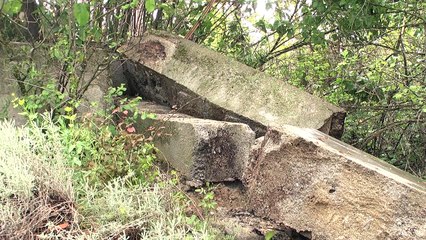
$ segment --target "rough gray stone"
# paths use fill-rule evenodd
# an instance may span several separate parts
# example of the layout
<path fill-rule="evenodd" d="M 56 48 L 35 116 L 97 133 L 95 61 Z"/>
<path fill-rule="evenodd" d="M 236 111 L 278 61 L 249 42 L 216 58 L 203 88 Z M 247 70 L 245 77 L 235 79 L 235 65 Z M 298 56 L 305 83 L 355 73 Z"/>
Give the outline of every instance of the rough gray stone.
<path fill-rule="evenodd" d="M 266 130 L 267 126 L 288 124 L 298 126 L 319 129 L 328 134 L 339 137 L 342 133 L 345 114 L 343 110 L 301 90 L 216 52 L 179 37 L 162 33 L 144 35 L 143 39 L 135 39 L 119 49 L 128 59 L 125 70 L 129 81 L 129 87 L 148 100 L 153 100 L 158 103 L 177 107 L 179 111 L 196 117 L 218 120 L 247 123 L 260 137 Z"/>
<path fill-rule="evenodd" d="M 111 62 L 109 69 L 109 74 L 111 78 L 112 87 L 118 87 L 123 84 L 126 85 L 127 85 L 127 80 L 124 74 L 124 70 L 123 68 L 124 62 L 119 60 L 115 60 Z"/>
<path fill-rule="evenodd" d="M 256 158 L 249 164 L 250 166 L 244 176 L 244 181 L 248 189 L 249 206 L 256 216 L 264 217 L 311 235 L 313 239 L 328 239 L 332 240 L 345 239 L 403 239 L 407 240 L 426 239 L 426 184 L 421 180 L 378 159 L 313 129 L 306 129 L 288 126 L 284 126 L 268 131 L 262 144 L 255 154 Z"/>
<path fill-rule="evenodd" d="M 121 81 L 120 72 L 120 68 L 117 62 L 113 61 L 109 67 L 106 63 L 105 58 L 107 58 L 107 53 L 100 50 L 96 50 L 95 49 L 96 53 L 90 54 L 88 59 L 88 63 L 81 79 L 80 85 L 83 86 L 87 84 L 87 88 L 83 95 L 81 99 L 81 103 L 77 110 L 81 113 L 86 113 L 95 112 L 98 110 L 105 109 L 106 105 L 104 98 L 108 91 L 108 88 Z"/>
<path fill-rule="evenodd" d="M 158 157 L 167 161 L 184 176 L 191 180 L 196 180 L 212 182 L 231 181 L 242 178 L 242 174 L 248 161 L 251 147 L 255 140 L 255 134 L 247 125 L 239 123 L 224 122 L 195 118 L 181 114 L 157 114 L 157 120 L 145 121 L 136 125 L 138 132 L 144 132 L 150 126 L 162 127 L 161 136 L 155 138 L 155 145 L 160 151 Z M 143 110 L 149 109 L 154 112 L 163 111 L 164 113 L 165 109 L 151 106 L 148 109 L 145 102 Z"/>
<path fill-rule="evenodd" d="M 255 232 L 255 228 L 249 224 L 246 223 L 237 217 L 229 216 L 229 213 L 219 206 L 216 210 L 214 218 L 211 219 L 212 225 L 219 229 L 220 229 L 229 236 L 233 236 L 233 239 L 238 240 L 264 240 L 265 238 Z M 258 226 L 259 224 L 255 225 Z"/>

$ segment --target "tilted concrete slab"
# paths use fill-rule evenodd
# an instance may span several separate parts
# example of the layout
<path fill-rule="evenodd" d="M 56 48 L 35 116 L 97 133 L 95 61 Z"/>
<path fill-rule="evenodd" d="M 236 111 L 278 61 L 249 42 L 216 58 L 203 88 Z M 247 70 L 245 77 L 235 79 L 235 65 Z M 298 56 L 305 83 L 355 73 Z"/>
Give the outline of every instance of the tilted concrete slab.
<path fill-rule="evenodd" d="M 167 161 L 173 167 L 189 180 L 196 180 L 212 182 L 233 181 L 237 179 L 242 179 L 242 174 L 249 160 L 249 155 L 251 147 L 255 140 L 255 133 L 245 124 L 219 121 L 195 118 L 182 114 L 165 113 L 166 109 L 160 106 L 156 106 L 148 103 L 143 103 L 140 108 L 143 111 L 159 113 L 156 120 L 145 120 L 141 123 L 135 124 L 138 132 L 143 133 L 150 126 L 154 126 L 161 129 L 161 135 L 156 137 L 154 142 L 156 147 L 160 150 L 158 157 Z"/>
<path fill-rule="evenodd" d="M 284 126 L 273 130 L 269 130 L 248 169 L 244 176 L 250 207 L 255 215 L 267 218 L 295 229 L 316 239 L 344 240 L 353 239 L 398 239 L 411 240 L 426 239 L 426 184 L 419 179 L 388 164 L 376 158 L 313 129 L 306 129 L 289 126 Z"/>
<path fill-rule="evenodd" d="M 164 33 L 146 34 L 142 39 L 134 39 L 118 50 L 132 61 L 127 61 L 125 69 L 129 86 L 133 91 L 146 99 L 153 100 L 159 103 L 177 107 L 180 111 L 196 117 L 227 121 L 247 123 L 259 136 L 264 134 L 268 125 L 281 125 L 286 124 L 317 129 L 333 136 L 340 137 L 343 131 L 343 123 L 345 115 L 343 110 L 321 99 L 230 58 L 182 38 Z"/>

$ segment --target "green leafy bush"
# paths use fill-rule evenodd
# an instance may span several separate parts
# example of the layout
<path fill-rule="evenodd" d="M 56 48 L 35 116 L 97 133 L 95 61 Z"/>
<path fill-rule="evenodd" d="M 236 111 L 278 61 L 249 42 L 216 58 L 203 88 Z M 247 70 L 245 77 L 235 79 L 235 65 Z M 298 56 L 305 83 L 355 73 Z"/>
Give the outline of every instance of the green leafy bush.
<path fill-rule="evenodd" d="M 24 112 L 24 116 L 28 117 L 29 123 L 19 131 L 10 123 L 5 125 L 2 136 L 10 144 L 0 148 L 3 153 L 0 176 L 4 178 L 0 185 L 1 199 L 6 203 L 0 211 L 4 223 L 8 222 L 0 236 L 8 236 L 27 224 L 25 214 L 30 213 L 31 217 L 36 217 L 40 225 L 20 229 L 22 236 L 36 236 L 42 239 L 70 239 L 78 236 L 87 239 L 120 238 L 126 236 L 138 236 L 142 239 L 215 239 L 217 234 L 205 222 L 184 213 L 189 201 L 183 201 L 179 194 L 177 177 L 171 178 L 161 173 L 156 164 L 156 149 L 152 142 L 154 134 L 138 134 L 133 123 L 156 117 L 153 113 L 139 112 L 137 108 L 142 99 L 138 98 L 129 99 L 122 96 L 125 91 L 124 85 L 117 88 L 110 88 L 105 97 L 106 108 L 80 117 L 76 110 L 79 105 L 78 101 L 70 101 L 54 116 L 43 108 L 48 101 L 61 100 L 63 95 L 51 88 L 41 97 L 30 95 L 15 99 L 14 104 Z M 33 216 L 34 206 L 44 198 L 53 199 L 66 206 L 66 211 L 54 211 L 58 217 L 51 221 L 51 215 L 44 213 L 52 202 L 46 202 L 39 215 Z M 212 210 L 215 206 L 211 187 L 200 192 L 204 194 L 203 209 Z M 29 153 L 27 158 L 16 160 L 15 156 L 22 157 L 22 149 L 14 153 L 13 148 L 23 149 Z M 17 216 L 12 213 L 22 208 L 22 214 Z M 16 207 L 14 198 L 20 199 Z M 16 133 L 22 130 L 25 136 Z M 22 138 L 30 140 L 16 142 Z M 45 165 L 52 168 L 46 169 Z"/>
<path fill-rule="evenodd" d="M 135 134 L 127 134 L 125 125 L 121 129 L 117 124 L 120 120 L 93 119 L 84 123 L 60 117 L 55 125 L 48 114 L 40 114 L 37 122 L 31 122 L 23 128 L 17 128 L 10 122 L 0 122 L 0 141 L 5 142 L 0 148 L 0 201 L 3 203 L 0 208 L 0 238 L 16 237 L 26 239 L 96 239 L 137 237 L 144 239 L 218 239 L 218 233 L 209 227 L 208 222 L 186 216 L 185 210 L 190 203 L 179 198 L 176 177 L 172 178 L 160 173 L 155 165 L 154 148 L 151 143 L 145 143 L 141 140 L 133 143 Z M 119 130 L 114 135 L 109 129 L 113 125 Z M 126 147 L 131 144 L 132 150 Z"/>

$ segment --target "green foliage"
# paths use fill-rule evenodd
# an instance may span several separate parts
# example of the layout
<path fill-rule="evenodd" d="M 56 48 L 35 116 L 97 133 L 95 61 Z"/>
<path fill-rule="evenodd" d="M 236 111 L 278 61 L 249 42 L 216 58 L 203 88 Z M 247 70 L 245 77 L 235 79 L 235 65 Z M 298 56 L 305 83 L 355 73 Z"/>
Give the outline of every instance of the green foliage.
<path fill-rule="evenodd" d="M 425 83 L 424 74 L 425 38 L 423 25 L 426 21 L 421 16 L 425 13 L 426 5 L 417 1 L 387 1 L 377 0 L 364 2 L 355 0 L 327 1 L 320 0 L 309 3 L 298 1 L 273 1 L 275 19 L 260 16 L 249 19 L 262 37 L 250 45 L 247 52 L 233 52 L 237 58 L 268 72 L 346 109 L 348 113 L 345 126 L 344 141 L 372 154 L 420 177 L 426 177 L 426 157 L 424 149 L 425 123 Z M 240 34 L 244 34 L 245 29 L 240 29 Z"/>
<path fill-rule="evenodd" d="M 73 218 L 64 223 L 40 220 L 42 222 L 47 222 L 46 229 L 51 229 L 59 226 L 72 224 L 76 230 L 55 232 L 46 230 L 38 235 L 42 238 L 56 238 L 67 239 L 71 236 L 79 236 L 90 239 L 110 238 L 116 236 L 124 237 L 129 234 L 126 229 L 135 229 L 140 232 L 141 239 L 163 238 L 214 239 L 219 235 L 204 222 L 194 216 L 188 217 L 182 212 L 189 202 L 182 202 L 176 192 L 177 176 L 170 180 L 161 175 L 156 165 L 156 149 L 152 143 L 152 139 L 137 133 L 133 125 L 136 121 L 142 121 L 155 118 L 154 114 L 144 112 L 140 113 L 137 108 L 142 98 L 124 98 L 125 87 L 110 88 L 105 96 L 106 108 L 80 118 L 76 113 L 78 102 L 68 101 L 62 107 L 55 118 L 42 110 L 48 100 L 51 105 L 58 106 L 55 100 L 62 100 L 64 95 L 55 89 L 53 83 L 43 90 L 40 98 L 30 95 L 15 99 L 14 103 L 20 108 L 29 119 L 29 127 L 42 131 L 47 130 L 40 139 L 56 144 L 54 156 L 62 161 L 61 171 L 71 168 L 63 177 L 70 176 L 65 183 L 70 191 L 75 191 L 75 202 L 78 207 L 78 212 L 73 212 Z M 12 171 L 10 172 L 20 181 L 13 185 L 16 191 L 31 188 L 32 176 L 38 178 L 38 173 L 26 175 L 29 180 L 24 184 L 24 179 Z M 212 188 L 199 192 L 205 194 L 202 205 L 206 211 L 214 208 Z M 48 157 L 44 149 L 38 150 L 32 145 L 32 149 L 40 155 Z M 14 210 L 3 208 L 0 211 L 0 216 Z M 96 231 L 82 232 L 76 229 L 92 229 L 96 227 Z M 23 229 L 23 234 L 31 234 L 34 229 Z M 15 160 L 6 155 L 7 161 L 1 161 L 8 163 Z M 31 208 L 32 199 L 28 198 L 28 203 Z M 80 214 L 85 217 L 79 223 Z M 48 171 L 42 174 L 56 174 Z M 39 146 L 49 146 L 46 142 Z M 70 207 L 74 202 L 69 201 Z M 23 141 L 23 148 L 27 142 Z M 54 118 L 55 125 L 51 124 Z"/>
<path fill-rule="evenodd" d="M 126 178 L 118 178 L 108 183 L 105 188 L 100 191 L 96 191 L 96 195 L 90 195 L 86 198 L 82 198 L 80 203 L 86 216 L 85 224 L 93 226 L 96 224 L 103 226 L 93 234 L 92 238 L 97 239 L 118 236 L 124 237 L 127 234 L 122 230 L 129 229 L 135 229 L 139 231 L 140 239 L 209 239 L 209 235 L 213 238 L 213 234 L 206 224 L 198 225 L 194 223 L 188 223 L 188 219 L 183 213 L 183 207 L 180 203 L 175 201 L 172 196 L 173 190 L 171 185 L 166 185 L 162 187 L 155 185 L 146 188 L 144 185 L 130 184 Z M 93 190 L 87 189 L 87 193 L 93 192 Z M 132 235 L 129 231 L 128 235 Z"/>
<path fill-rule="evenodd" d="M 85 3 L 74 3 L 73 8 L 73 14 L 79 26 L 83 27 L 87 25 L 89 23 L 90 17 L 89 4 Z"/>
<path fill-rule="evenodd" d="M 217 204 L 214 200 L 214 187 L 211 183 L 207 182 L 205 187 L 200 188 L 195 190 L 195 192 L 199 194 L 202 198 L 200 202 L 200 206 L 201 206 L 205 213 L 205 214 L 209 214 L 210 212 L 211 211 L 216 208 Z"/>
<path fill-rule="evenodd" d="M 156 157 L 154 154 L 156 150 L 152 143 L 142 135 L 136 134 L 128 135 L 135 132 L 133 125 L 136 121 L 156 117 L 152 114 L 140 114 L 136 108 L 141 99 L 137 98 L 129 100 L 127 98 L 121 99 L 119 106 L 114 106 L 114 100 L 117 96 L 121 96 L 126 89 L 122 86 L 118 88 L 111 88 L 105 98 L 110 107 L 91 116 L 87 116 L 82 122 L 70 121 L 67 115 L 63 116 L 58 121 L 62 128 L 62 132 L 64 137 L 63 143 L 66 148 L 68 159 L 73 167 L 80 170 L 80 174 L 78 178 L 84 177 L 94 184 L 106 182 L 117 177 L 132 176 L 129 180 L 148 183 L 154 180 L 158 173 L 154 166 Z M 70 107 L 64 111 L 73 112 Z"/>
<path fill-rule="evenodd" d="M 51 109 L 54 110 L 70 120 L 75 120 L 75 115 L 70 115 L 71 111 L 64 111 L 68 108 L 61 108 L 65 103 L 65 95 L 56 90 L 56 85 L 53 83 L 48 83 L 42 90 L 40 94 L 36 95 L 29 95 L 21 97 L 20 98 L 16 97 L 12 102 L 15 108 L 20 108 L 22 111 L 22 115 L 26 117 L 31 121 L 38 122 L 43 121 L 43 116 L 39 113 L 41 113 L 45 110 Z M 78 102 L 69 101 L 71 105 L 72 104 L 76 107 L 78 106 Z"/>
<path fill-rule="evenodd" d="M 276 232 L 272 230 L 273 231 L 268 231 L 265 235 L 265 240 L 272 240 L 273 238 L 276 234 Z"/>
<path fill-rule="evenodd" d="M 156 158 L 154 154 L 156 150 L 152 143 L 142 135 L 126 135 L 136 131 L 133 125 L 136 121 L 156 118 L 154 114 L 138 112 L 137 107 L 142 98 L 135 98 L 131 99 L 123 98 L 119 100 L 119 106 L 115 106 L 115 99 L 123 95 L 125 89 L 123 85 L 117 88 L 110 88 L 105 98 L 106 103 L 109 107 L 83 119 L 77 119 L 76 110 L 80 103 L 74 100 L 64 101 L 65 95 L 56 90 L 54 84 L 50 84 L 38 95 L 30 95 L 14 99 L 13 104 L 23 110 L 22 115 L 26 116 L 31 123 L 39 124 L 46 120 L 43 113 L 45 106 L 52 106 L 48 109 L 56 109 L 57 116 L 50 116 L 60 126 L 67 157 L 70 165 L 79 170 L 76 174 L 77 179 L 85 178 L 94 184 L 101 184 L 117 177 L 124 176 L 130 174 L 134 177 L 132 180 L 146 182 L 152 181 L 158 175 L 153 165 Z"/>
<path fill-rule="evenodd" d="M 337 53 L 333 48 L 318 47 L 314 49 L 301 49 L 286 56 L 290 60 L 285 63 L 268 65 L 268 70 L 273 74 L 277 74 L 289 82 L 324 98 L 333 103 L 344 107 L 348 112 L 345 124 L 345 132 L 343 140 L 418 176 L 425 176 L 424 136 L 423 130 L 425 125 L 423 109 L 425 105 L 425 82 L 417 73 L 425 67 L 417 64 L 420 58 L 412 58 L 406 61 L 401 57 L 391 55 L 386 51 L 371 47 L 365 47 L 361 49 L 346 49 Z M 404 62 L 411 75 L 407 78 L 401 71 L 404 66 Z"/>
<path fill-rule="evenodd" d="M 148 13 L 152 13 L 155 9 L 155 0 L 145 0 L 145 6 Z"/>
<path fill-rule="evenodd" d="M 64 133 L 58 125 L 53 124 L 50 116 L 45 116 L 44 121 L 37 124 L 31 124 L 22 128 L 17 128 L 10 122 L 0 122 L 0 139 L 3 143 L 0 148 L 0 199 L 2 203 L 0 207 L 0 235 L 5 238 L 31 239 L 35 236 L 41 239 L 97 239 L 124 238 L 137 235 L 142 239 L 223 239 L 215 230 L 210 228 L 206 222 L 193 217 L 188 217 L 183 213 L 186 206 L 176 198 L 176 185 L 164 175 L 159 176 L 159 182 L 152 182 L 148 184 L 142 180 L 135 181 L 135 177 L 131 171 L 123 177 L 117 177 L 98 185 L 93 185 L 89 176 L 82 176 L 79 182 L 71 179 L 82 170 L 75 166 L 70 168 L 69 164 L 68 149 L 69 145 L 63 141 Z M 71 131 L 82 131 L 83 125 L 79 129 L 67 128 Z"/>
<path fill-rule="evenodd" d="M 22 5 L 22 1 L 20 0 L 0 0 L 0 6 L 2 6 L 1 11 L 6 14 L 11 15 L 18 13 L 21 9 Z"/>

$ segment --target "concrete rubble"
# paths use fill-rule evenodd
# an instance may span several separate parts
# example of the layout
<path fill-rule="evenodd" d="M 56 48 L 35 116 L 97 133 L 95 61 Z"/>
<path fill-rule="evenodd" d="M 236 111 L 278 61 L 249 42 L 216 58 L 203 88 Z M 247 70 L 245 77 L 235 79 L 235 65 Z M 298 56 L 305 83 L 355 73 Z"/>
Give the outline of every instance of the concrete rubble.
<path fill-rule="evenodd" d="M 301 239 L 426 239 L 426 184 L 421 180 L 361 151 L 339 141 L 331 136 L 340 137 L 343 131 L 344 111 L 322 100 L 224 56 L 181 38 L 167 34 L 158 33 L 145 35 L 142 40 L 134 40 L 120 50 L 129 60 L 124 63 L 123 68 L 131 92 L 196 118 L 160 114 L 159 118 L 164 120 L 166 128 L 173 134 L 158 142 L 157 146 L 173 166 L 189 178 L 205 181 L 242 180 L 243 196 L 222 196 L 222 207 L 231 212 L 244 212 L 273 223 L 272 229 L 293 229 Z M 248 126 L 256 133 L 256 140 Z M 240 202 L 238 207 L 230 202 Z"/>
<path fill-rule="evenodd" d="M 165 134 L 155 142 L 160 151 L 160 158 L 166 159 L 175 168 L 190 180 L 221 182 L 243 180 L 238 194 L 217 194 L 221 199 L 222 212 L 238 212 L 251 213 L 252 218 L 267 219 L 274 224 L 272 229 L 294 229 L 296 233 L 309 239 L 426 239 L 426 185 L 421 180 L 378 159 L 317 130 L 286 125 L 269 128 L 265 136 L 255 140 L 253 131 L 245 124 L 216 121 L 196 118 L 184 114 L 174 113 L 167 107 L 144 103 L 140 110 L 160 113 L 157 120 L 139 125 L 163 126 Z"/>
<path fill-rule="evenodd" d="M 237 61 L 180 37 L 160 32 L 155 34 L 147 34 L 141 38 L 135 39 L 119 49 L 128 60 L 123 68 L 128 79 L 128 84 L 133 93 L 161 104 L 171 106 L 176 106 L 179 111 L 195 117 L 224 121 L 247 123 L 256 132 L 257 136 L 263 135 L 269 125 L 281 125 L 286 124 L 317 129 L 336 137 L 340 137 L 343 131 L 343 123 L 345 116 L 344 110 L 304 91 L 243 64 Z"/>
<path fill-rule="evenodd" d="M 158 126 L 162 134 L 153 141 L 160 152 L 158 156 L 180 172 L 188 181 L 236 183 L 232 190 L 225 184 L 216 195 L 220 205 L 225 228 L 238 224 L 243 215 L 248 220 L 242 225 L 245 233 L 240 236 L 257 239 L 251 228 L 249 222 L 268 221 L 262 231 L 269 229 L 281 230 L 301 239 L 350 239 L 400 239 L 409 240 L 426 239 L 426 186 L 425 182 L 374 157 L 337 140 L 343 134 L 344 110 L 227 57 L 179 37 L 162 33 L 154 33 L 132 41 L 119 49 L 128 60 L 121 62 L 114 62 L 108 72 L 99 74 L 84 97 L 87 102 L 101 102 L 108 86 L 126 83 L 129 95 L 138 95 L 157 104 L 144 102 L 139 110 L 153 112 L 158 116 L 156 120 L 146 120 L 136 124 L 137 132 L 146 132 L 149 126 Z M 20 91 L 13 76 L 9 61 L 0 50 L 0 73 L 3 77 L 0 81 L 0 101 L 10 97 L 10 93 Z M 96 68 L 88 67 L 92 72 Z"/>
<path fill-rule="evenodd" d="M 404 239 L 409 240 L 426 239 L 426 185 L 421 180 L 374 157 L 313 129 L 306 129 L 290 126 L 283 126 L 269 130 L 244 175 L 244 182 L 246 186 L 249 200 L 248 211 L 253 211 L 254 215 L 266 218 L 293 228 L 301 232 L 309 232 L 312 239 L 355 239 Z"/>
<path fill-rule="evenodd" d="M 206 119 L 195 118 L 184 114 L 166 113 L 167 109 L 144 102 L 140 106 L 141 111 L 148 111 L 157 113 L 157 119 L 146 121 L 137 125 L 139 132 L 144 132 L 147 126 L 156 126 L 161 129 L 161 136 L 155 137 L 155 145 L 160 151 L 158 158 L 165 160 L 169 163 L 190 181 L 214 182 L 233 181 L 238 179 L 242 179 L 242 174 L 248 162 L 250 150 L 255 138 L 255 134 L 246 124 L 228 122 L 224 122 Z"/>

